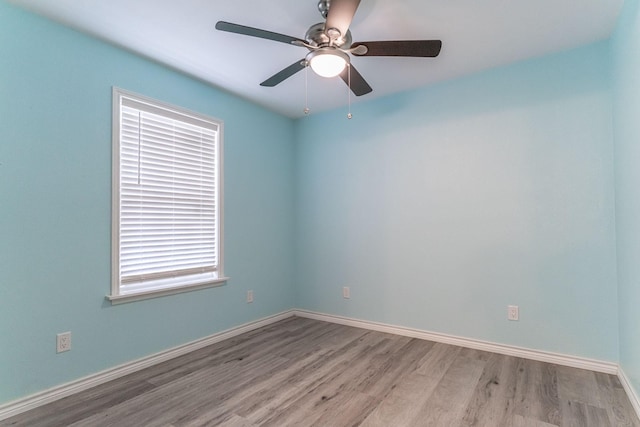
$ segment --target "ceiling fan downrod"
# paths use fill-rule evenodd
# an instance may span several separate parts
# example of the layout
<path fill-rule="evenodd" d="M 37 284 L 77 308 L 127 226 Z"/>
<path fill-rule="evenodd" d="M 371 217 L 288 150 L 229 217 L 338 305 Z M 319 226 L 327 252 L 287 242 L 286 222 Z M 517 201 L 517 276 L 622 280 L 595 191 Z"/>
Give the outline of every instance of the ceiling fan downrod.
<path fill-rule="evenodd" d="M 331 0 L 319 0 L 318 5 L 318 9 L 324 19 L 326 19 L 330 8 Z"/>

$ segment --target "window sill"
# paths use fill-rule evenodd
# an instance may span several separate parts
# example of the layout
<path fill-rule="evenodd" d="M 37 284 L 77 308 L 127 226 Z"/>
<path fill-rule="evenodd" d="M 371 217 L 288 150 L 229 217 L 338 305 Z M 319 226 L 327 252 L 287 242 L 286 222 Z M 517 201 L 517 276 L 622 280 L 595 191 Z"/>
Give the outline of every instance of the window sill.
<path fill-rule="evenodd" d="M 225 284 L 229 279 L 229 277 L 224 277 L 203 283 L 186 286 L 165 289 L 161 289 L 143 292 L 132 293 L 121 295 L 107 295 L 105 298 L 110 301 L 112 305 L 116 305 L 126 303 L 142 300 L 166 296 L 180 293 L 189 292 L 202 289 L 221 286 Z"/>

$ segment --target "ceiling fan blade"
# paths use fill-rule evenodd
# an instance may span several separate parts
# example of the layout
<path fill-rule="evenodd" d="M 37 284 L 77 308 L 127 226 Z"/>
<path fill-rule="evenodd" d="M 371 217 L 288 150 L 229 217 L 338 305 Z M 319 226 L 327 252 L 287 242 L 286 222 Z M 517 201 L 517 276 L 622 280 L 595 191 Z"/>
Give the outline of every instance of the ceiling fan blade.
<path fill-rule="evenodd" d="M 349 65 L 341 72 L 340 76 L 345 83 L 350 86 L 351 91 L 357 96 L 361 96 L 369 93 L 373 90 L 371 87 L 353 65 Z"/>
<path fill-rule="evenodd" d="M 335 28 L 339 30 L 342 36 L 346 35 L 352 20 L 360 3 L 360 0 L 331 0 L 329 9 L 325 25 L 325 29 Z"/>
<path fill-rule="evenodd" d="M 442 45 L 442 41 L 438 40 L 409 40 L 405 41 L 383 41 L 361 42 L 353 43 L 351 47 L 352 54 L 356 56 L 391 56 L 414 57 L 435 57 L 439 55 Z M 360 53 L 361 49 L 354 49 L 360 46 L 365 46 L 367 49 L 366 53 Z"/>
<path fill-rule="evenodd" d="M 260 38 L 276 41 L 288 44 L 301 43 L 305 43 L 305 41 L 298 38 L 282 34 L 264 30 L 223 21 L 218 21 L 215 26 L 216 29 L 223 31 L 244 35 Z"/>
<path fill-rule="evenodd" d="M 280 71 L 260 84 L 262 86 L 269 87 L 273 87 L 305 68 L 305 60 L 301 59 Z"/>

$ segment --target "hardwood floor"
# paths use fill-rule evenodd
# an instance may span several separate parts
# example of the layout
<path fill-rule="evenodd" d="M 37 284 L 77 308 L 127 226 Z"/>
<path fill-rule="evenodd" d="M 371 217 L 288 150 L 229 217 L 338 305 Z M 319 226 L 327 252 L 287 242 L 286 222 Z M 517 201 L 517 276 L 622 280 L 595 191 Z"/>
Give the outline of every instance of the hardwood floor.
<path fill-rule="evenodd" d="M 488 426 L 495 427 L 640 426 L 621 384 L 614 376 L 328 323 L 294 317 L 261 329 L 247 333 L 0 422 L 0 426 L 279 426 Z"/>

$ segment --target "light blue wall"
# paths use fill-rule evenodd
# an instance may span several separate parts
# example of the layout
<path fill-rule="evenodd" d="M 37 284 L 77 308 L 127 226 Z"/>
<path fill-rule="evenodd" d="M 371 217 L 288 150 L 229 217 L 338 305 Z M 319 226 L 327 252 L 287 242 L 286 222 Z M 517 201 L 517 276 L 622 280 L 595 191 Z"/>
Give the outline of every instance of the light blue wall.
<path fill-rule="evenodd" d="M 637 95 L 640 63 L 630 52 L 637 52 L 637 1 L 629 2 L 614 45 L 616 56 L 615 102 L 611 101 L 610 47 L 605 43 L 492 71 L 437 86 L 353 106 L 353 120 L 340 110 L 292 121 L 158 65 L 0 2 L 0 337 L 0 404 L 20 397 L 259 318 L 295 307 L 602 360 L 619 361 L 638 389 L 640 348 L 636 334 L 639 268 L 632 263 L 640 247 L 632 238 L 639 229 L 640 198 L 632 190 L 640 177 L 633 167 L 640 128 L 634 122 L 640 107 Z M 225 122 L 225 270 L 232 278 L 227 286 L 113 307 L 105 302 L 110 276 L 111 92 L 113 85 L 217 117 Z M 618 351 L 615 219 L 618 223 L 621 355 Z M 69 330 L 73 333 L 73 351 L 56 355 L 54 334 Z M 520 305 L 521 321 L 506 321 L 506 304 Z M 617 215 L 614 211 L 614 127 L 616 138 Z M 246 289 L 254 289 L 256 301 L 249 305 L 244 302 Z M 352 299 L 341 299 L 341 286 L 351 286 Z"/>
<path fill-rule="evenodd" d="M 616 198 L 617 244 L 620 320 L 620 362 L 624 372 L 630 379 L 636 391 L 640 396 L 640 154 L 640 6 L 638 0 L 626 0 L 617 31 L 614 36 L 612 43 L 614 55 L 614 118 L 615 140 Z"/>
<path fill-rule="evenodd" d="M 297 294 L 299 308 L 614 362 L 618 360 L 612 121 L 608 43 L 600 44 L 491 71 L 437 86 L 353 106 L 354 119 L 346 120 L 346 109 L 308 117 L 296 122 Z M 506 321 L 507 304 L 520 305 L 520 322 Z M 342 286 L 351 286 L 351 300 L 342 299 Z"/>
<path fill-rule="evenodd" d="M 291 260 L 293 256 L 293 122 L 175 72 L 0 2 L 0 338 L 0 404 L 20 397 L 251 321 L 289 309 L 294 305 Z M 104 298 L 110 288 L 111 89 L 113 85 L 220 118 L 225 124 L 225 250 L 226 272 L 231 278 L 226 286 L 112 307 Z M 73 347 L 69 353 L 55 354 L 55 334 L 71 330 Z M 244 303 L 247 289 L 255 290 L 255 303 Z"/>

